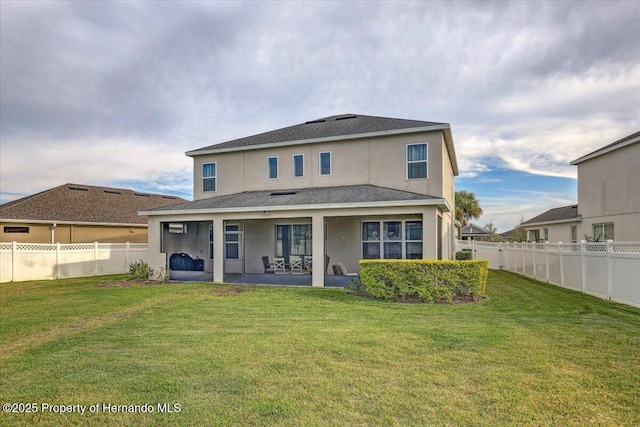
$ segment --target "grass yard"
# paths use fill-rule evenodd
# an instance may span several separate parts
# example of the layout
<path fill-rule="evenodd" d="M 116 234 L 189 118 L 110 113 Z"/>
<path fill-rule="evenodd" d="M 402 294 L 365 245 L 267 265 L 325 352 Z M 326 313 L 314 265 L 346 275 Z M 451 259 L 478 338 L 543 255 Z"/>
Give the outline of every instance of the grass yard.
<path fill-rule="evenodd" d="M 341 289 L 236 286 L 187 283 L 128 287 L 96 287 L 97 283 L 114 277 L 0 284 L 0 401 L 17 411 L 38 410 L 34 413 L 1 413 L 0 425 L 21 426 L 46 425 L 192 425 L 406 425 L 497 426 L 501 425 L 616 426 L 640 425 L 640 310 L 521 278 L 509 273 L 491 271 L 485 302 L 460 305 L 427 305 L 386 303 L 350 296 Z M 82 406 L 67 407 L 63 415 L 57 405 L 84 405 L 85 414 L 78 413 Z"/>

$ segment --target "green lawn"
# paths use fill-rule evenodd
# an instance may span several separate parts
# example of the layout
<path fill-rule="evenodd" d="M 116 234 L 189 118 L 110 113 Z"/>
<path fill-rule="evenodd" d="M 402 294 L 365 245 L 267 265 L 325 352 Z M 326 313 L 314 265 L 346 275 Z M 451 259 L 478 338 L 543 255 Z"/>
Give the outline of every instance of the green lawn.
<path fill-rule="evenodd" d="M 283 287 L 250 287 L 187 283 L 128 287 L 95 287 L 103 278 L 0 284 L 0 400 L 4 403 L 25 403 L 38 413 L 1 413 L 0 425 L 22 426 L 47 425 L 447 425 L 640 426 L 640 310 L 521 278 L 507 272 L 490 272 L 486 302 L 461 305 L 428 305 L 385 303 L 349 296 L 344 290 Z M 107 405 L 146 405 L 154 409 L 153 413 L 107 412 Z M 86 405 L 85 414 L 53 414 L 54 405 Z"/>

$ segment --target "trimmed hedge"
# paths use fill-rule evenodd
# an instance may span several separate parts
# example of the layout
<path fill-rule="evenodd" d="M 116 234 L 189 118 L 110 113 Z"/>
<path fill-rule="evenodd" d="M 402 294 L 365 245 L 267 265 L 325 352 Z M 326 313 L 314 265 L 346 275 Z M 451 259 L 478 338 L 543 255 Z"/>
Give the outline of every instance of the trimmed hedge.
<path fill-rule="evenodd" d="M 400 299 L 404 300 L 408 297 L 418 297 L 425 302 L 443 301 L 452 302 L 454 298 L 464 296 L 478 297 L 483 295 L 486 287 L 488 271 L 488 260 L 465 261 L 409 260 L 360 260 L 360 280 L 366 287 L 369 293 L 375 297 L 387 300 Z"/>
<path fill-rule="evenodd" d="M 471 250 L 464 250 L 456 252 L 455 257 L 456 260 L 472 260 L 472 254 Z"/>

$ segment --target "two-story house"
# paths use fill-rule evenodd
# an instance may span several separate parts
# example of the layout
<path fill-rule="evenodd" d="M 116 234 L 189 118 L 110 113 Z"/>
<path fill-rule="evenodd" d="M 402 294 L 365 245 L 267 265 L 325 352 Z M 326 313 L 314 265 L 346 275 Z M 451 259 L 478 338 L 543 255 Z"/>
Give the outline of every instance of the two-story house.
<path fill-rule="evenodd" d="M 581 236 L 589 236 L 597 240 L 640 241 L 640 130 L 577 159 L 572 162 L 578 169 L 578 210 L 581 217 L 579 232 Z"/>
<path fill-rule="evenodd" d="M 598 241 L 612 240 L 625 241 L 640 241 L 640 164 L 640 132 L 636 132 L 575 160 L 570 164 L 578 167 L 578 204 L 551 209 L 522 223 L 529 241 L 576 242 L 586 239 L 592 239 Z"/>
<path fill-rule="evenodd" d="M 204 260 L 204 271 L 212 273 L 212 281 L 231 281 L 231 275 L 241 275 L 244 282 L 260 282 L 260 275 L 268 272 L 263 259 L 285 258 L 304 257 L 308 264 L 307 285 L 324 286 L 325 276 L 333 273 L 330 265 L 340 263 L 350 272 L 357 272 L 360 259 L 384 258 L 393 259 L 451 259 L 454 251 L 454 176 L 459 174 L 450 124 L 351 114 L 327 117 L 186 152 L 194 161 L 194 202 L 140 212 L 149 218 L 149 254 L 154 268 L 169 266 L 169 257 L 178 252 Z"/>

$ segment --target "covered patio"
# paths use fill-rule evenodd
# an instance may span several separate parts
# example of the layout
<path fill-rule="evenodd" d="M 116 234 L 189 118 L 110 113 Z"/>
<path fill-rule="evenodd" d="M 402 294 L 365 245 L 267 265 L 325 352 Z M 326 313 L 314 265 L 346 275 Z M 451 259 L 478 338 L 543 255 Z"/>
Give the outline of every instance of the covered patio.
<path fill-rule="evenodd" d="M 444 199 L 386 188 L 365 185 L 361 186 L 304 189 L 276 192 L 248 192 L 200 200 L 144 213 L 149 216 L 149 250 L 153 268 L 165 267 L 170 270 L 172 279 L 181 280 L 195 276 L 205 281 L 237 283 L 276 284 L 302 286 L 342 286 L 357 278 L 360 258 L 442 258 L 443 253 L 448 257 L 452 249 L 452 235 L 449 226 L 443 226 L 443 213 L 450 212 Z M 174 271 L 169 261 L 177 254 L 186 254 L 201 271 Z M 284 259 L 286 270 L 275 272 L 275 259 Z M 303 260 L 303 269 L 292 268 L 298 259 Z M 357 273 L 350 277 L 339 273 Z"/>

